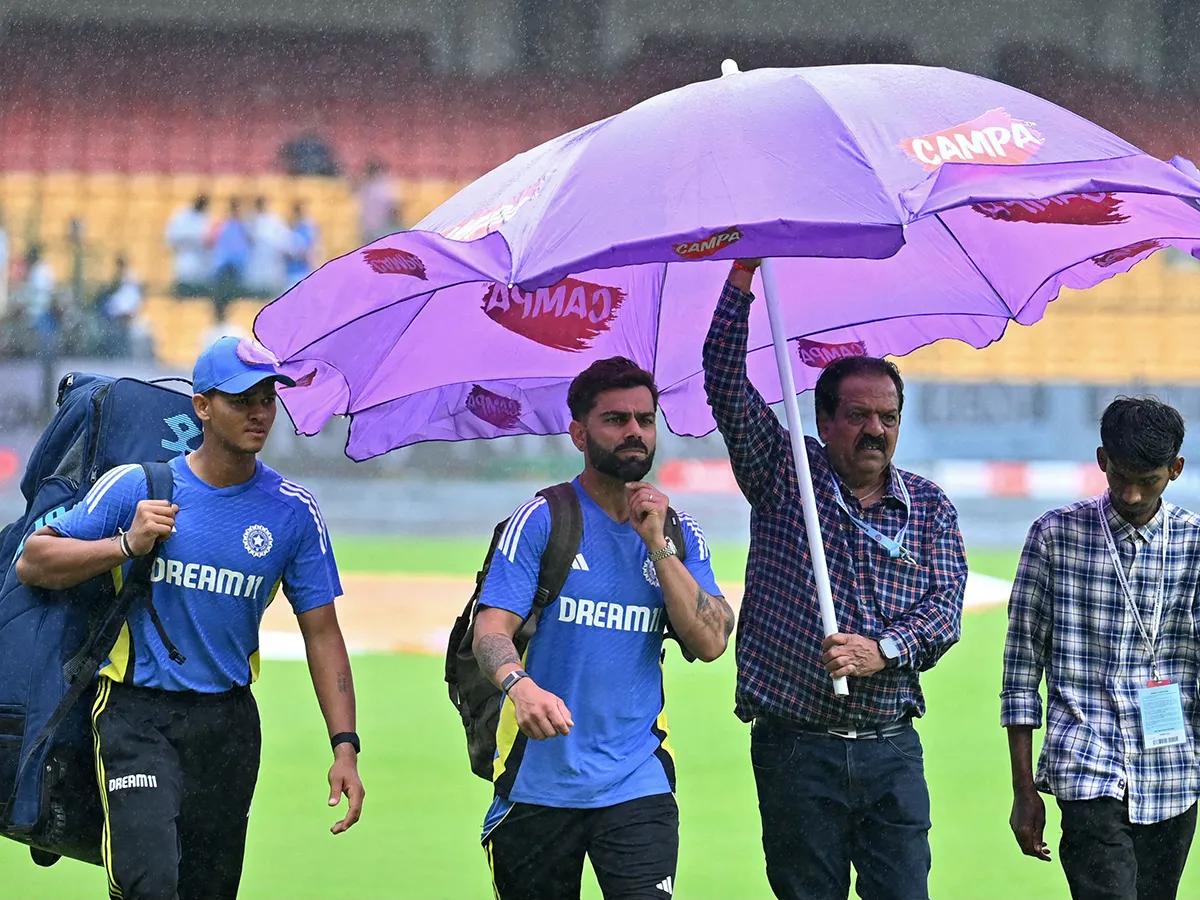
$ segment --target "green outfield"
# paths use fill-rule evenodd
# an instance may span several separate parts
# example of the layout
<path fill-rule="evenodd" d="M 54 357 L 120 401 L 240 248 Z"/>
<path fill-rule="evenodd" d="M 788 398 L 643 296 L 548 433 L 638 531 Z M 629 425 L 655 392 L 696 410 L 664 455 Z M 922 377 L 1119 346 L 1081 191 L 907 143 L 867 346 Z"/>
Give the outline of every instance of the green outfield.
<path fill-rule="evenodd" d="M 445 695 L 440 658 L 373 654 L 355 659 L 363 750 L 360 767 L 369 793 L 362 823 L 337 839 L 327 832 L 336 817 L 326 806 L 324 775 L 330 758 L 319 714 L 302 662 L 267 662 L 256 691 L 263 716 L 264 758 L 253 811 L 242 898 L 462 899 L 491 897 L 486 864 L 478 845 L 479 824 L 489 799 L 489 787 L 470 774 L 457 718 Z M 998 691 L 1005 620 L 1002 609 L 967 614 L 962 642 L 925 680 L 931 713 L 921 725 L 933 802 L 933 868 L 931 894 L 939 900 L 1066 900 L 1068 893 L 1059 866 L 1022 858 L 1008 830 L 1009 780 L 1004 735 L 998 725 Z M 671 649 L 666 667 L 668 708 L 678 765 L 682 834 L 676 897 L 721 900 L 770 897 L 763 872 L 754 789 L 748 758 L 748 729 L 732 716 L 733 654 L 712 665 L 688 665 Z M 479 544 L 363 539 L 337 545 L 344 570 L 472 574 L 478 564 Z M 0 897 L 4 900 L 80 900 L 105 896 L 104 877 L 98 869 L 65 861 L 45 872 L 32 866 L 23 847 L 0 840 Z M 718 579 L 740 581 L 744 549 L 715 546 Z M 1015 553 L 973 555 L 974 570 L 1011 578 Z M 1191 864 L 1180 892 L 1181 900 L 1200 899 L 1200 864 Z M 1058 835 L 1053 823 L 1047 837 L 1056 850 Z M 591 882 L 584 896 L 600 896 Z"/>

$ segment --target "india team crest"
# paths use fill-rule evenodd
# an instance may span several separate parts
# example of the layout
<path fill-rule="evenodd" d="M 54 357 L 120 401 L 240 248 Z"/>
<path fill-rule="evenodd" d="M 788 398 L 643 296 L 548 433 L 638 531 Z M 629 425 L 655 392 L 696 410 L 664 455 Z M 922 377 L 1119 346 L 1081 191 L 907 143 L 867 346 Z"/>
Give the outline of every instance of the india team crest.
<path fill-rule="evenodd" d="M 273 537 L 270 531 L 263 525 L 256 524 L 247 528 L 243 535 L 243 546 L 251 556 L 258 558 L 265 557 L 271 550 L 273 546 Z"/>
<path fill-rule="evenodd" d="M 660 587 L 660 584 L 655 565 L 647 556 L 643 565 L 643 576 L 650 585 L 656 588 Z"/>

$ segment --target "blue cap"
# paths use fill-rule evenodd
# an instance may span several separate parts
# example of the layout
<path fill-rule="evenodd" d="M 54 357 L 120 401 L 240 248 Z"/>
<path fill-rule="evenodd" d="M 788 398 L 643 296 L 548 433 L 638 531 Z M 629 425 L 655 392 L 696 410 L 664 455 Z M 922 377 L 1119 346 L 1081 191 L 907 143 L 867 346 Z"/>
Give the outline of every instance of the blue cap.
<path fill-rule="evenodd" d="M 295 387 L 295 380 L 278 372 L 278 359 L 261 344 L 251 339 L 228 336 L 219 339 L 203 352 L 196 361 L 192 379 L 194 392 L 199 395 L 214 389 L 230 394 L 240 394 L 269 379 L 277 381 L 288 387 Z"/>

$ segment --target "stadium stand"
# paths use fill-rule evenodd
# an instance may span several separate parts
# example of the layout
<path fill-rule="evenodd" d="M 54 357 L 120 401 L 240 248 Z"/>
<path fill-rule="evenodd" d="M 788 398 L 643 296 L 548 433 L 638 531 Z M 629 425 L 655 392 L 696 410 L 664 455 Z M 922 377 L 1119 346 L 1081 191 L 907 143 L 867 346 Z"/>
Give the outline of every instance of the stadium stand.
<path fill-rule="evenodd" d="M 16 257 L 36 241 L 61 280 L 82 269 L 88 279 L 104 278 L 117 252 L 124 253 L 147 287 L 145 311 L 163 360 L 182 363 L 194 354 L 196 339 L 212 322 L 210 303 L 169 299 L 170 259 L 162 238 L 170 214 L 201 192 L 211 195 L 214 215 L 223 214 L 229 198 L 264 196 L 280 215 L 301 199 L 320 228 L 322 260 L 348 252 L 359 244 L 352 179 L 370 159 L 385 159 L 404 196 L 406 221 L 414 222 L 468 181 L 524 149 L 681 83 L 712 76 L 712 60 L 729 54 L 763 65 L 812 65 L 871 61 L 917 62 L 909 46 L 883 41 L 731 42 L 694 35 L 647 36 L 622 71 L 597 80 L 542 73 L 471 79 L 432 73 L 423 36 L 414 33 L 229 31 L 174 25 L 100 25 L 21 19 L 8 23 L 0 69 L 0 204 Z M 1161 254 L 1084 296 L 1065 291 L 1044 321 L 1031 329 L 1011 324 L 1008 338 L 983 352 L 945 342 L 910 355 L 904 369 L 912 377 L 958 380 L 1065 381 L 1200 380 L 1200 359 L 1181 346 L 1200 321 L 1200 267 Z M 1200 154 L 1195 104 L 1181 98 L 1151 96 L 1126 73 L 1089 67 L 1063 48 L 1013 44 L 1000 52 L 997 76 L 1070 107 L 1162 157 Z M 309 129 L 321 134 L 342 170 L 337 178 L 282 175 L 280 147 Z M 247 328 L 262 301 L 235 303 L 232 319 Z M 71 240 L 71 222 L 83 224 L 82 241 Z M 1128 334 L 1149 335 L 1133 345 Z"/>

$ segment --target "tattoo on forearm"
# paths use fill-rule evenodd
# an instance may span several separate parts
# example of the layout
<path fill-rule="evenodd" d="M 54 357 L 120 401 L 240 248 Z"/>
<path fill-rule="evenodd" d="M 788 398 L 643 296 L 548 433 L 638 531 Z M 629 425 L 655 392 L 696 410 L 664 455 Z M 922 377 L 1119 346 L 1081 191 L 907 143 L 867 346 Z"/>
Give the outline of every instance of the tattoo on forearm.
<path fill-rule="evenodd" d="M 520 664 L 520 658 L 510 637 L 503 634 L 496 633 L 485 635 L 479 639 L 475 651 L 475 655 L 481 667 L 485 672 L 494 676 L 498 669 L 507 664 Z"/>
<path fill-rule="evenodd" d="M 697 617 L 704 626 L 714 632 L 721 633 L 726 641 L 733 630 L 733 612 L 723 597 L 715 597 L 707 593 L 703 588 L 699 588 L 696 603 Z"/>
<path fill-rule="evenodd" d="M 344 694 L 349 693 L 351 683 L 349 674 L 345 672 L 339 672 L 337 676 L 337 688 L 339 693 Z"/>

